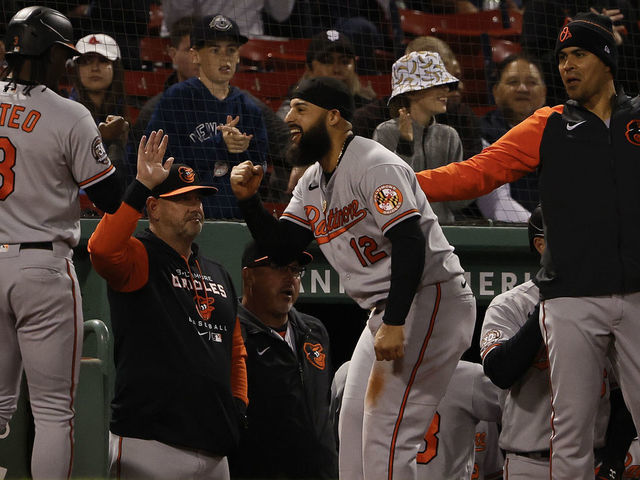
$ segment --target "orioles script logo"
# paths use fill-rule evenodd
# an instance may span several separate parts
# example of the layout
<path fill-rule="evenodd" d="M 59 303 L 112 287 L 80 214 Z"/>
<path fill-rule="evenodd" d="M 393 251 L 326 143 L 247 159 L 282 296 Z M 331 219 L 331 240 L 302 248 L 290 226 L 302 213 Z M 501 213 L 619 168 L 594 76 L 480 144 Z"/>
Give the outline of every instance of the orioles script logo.
<path fill-rule="evenodd" d="M 630 121 L 627 125 L 627 129 L 625 135 L 628 141 L 634 145 L 640 146 L 640 120 L 636 119 Z"/>
<path fill-rule="evenodd" d="M 354 225 L 366 217 L 367 213 L 366 210 L 359 207 L 359 202 L 355 199 L 350 203 L 343 207 L 332 208 L 322 220 L 320 211 L 317 207 L 310 205 L 305 206 L 305 212 L 306 216 L 318 243 L 321 244 L 327 243 L 336 237 L 345 232 Z"/>

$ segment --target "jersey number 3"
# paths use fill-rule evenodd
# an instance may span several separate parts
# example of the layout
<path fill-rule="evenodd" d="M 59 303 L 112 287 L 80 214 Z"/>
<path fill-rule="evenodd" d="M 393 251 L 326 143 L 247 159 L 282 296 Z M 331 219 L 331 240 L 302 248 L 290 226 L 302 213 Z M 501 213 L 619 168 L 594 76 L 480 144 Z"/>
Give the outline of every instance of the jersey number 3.
<path fill-rule="evenodd" d="M 424 437 L 424 447 L 418 454 L 416 460 L 418 464 L 427 464 L 437 456 L 438 444 L 439 440 L 437 436 L 440 428 L 440 415 L 436 410 L 431 424 Z"/>
<path fill-rule="evenodd" d="M 15 183 L 15 175 L 13 170 L 16 160 L 16 148 L 7 137 L 0 137 L 0 177 L 1 181 L 0 188 L 0 201 L 4 200 L 14 191 Z"/>

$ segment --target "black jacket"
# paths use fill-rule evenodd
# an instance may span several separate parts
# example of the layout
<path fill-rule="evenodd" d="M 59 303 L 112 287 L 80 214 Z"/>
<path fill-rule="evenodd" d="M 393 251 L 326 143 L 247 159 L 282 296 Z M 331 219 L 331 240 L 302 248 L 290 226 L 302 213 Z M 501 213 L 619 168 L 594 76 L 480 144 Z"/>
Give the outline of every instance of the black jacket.
<path fill-rule="evenodd" d="M 537 276 L 542 298 L 551 298 L 563 296 L 596 296 L 640 292 L 640 250 L 637 243 L 640 238 L 640 97 L 630 98 L 620 92 L 615 100 L 609 128 L 594 114 L 572 101 L 566 103 L 562 114 L 556 113 L 549 116 L 543 132 L 540 147 L 539 179 L 547 247 L 542 258 L 542 269 Z"/>
<path fill-rule="evenodd" d="M 247 410 L 248 429 L 242 434 L 239 451 L 229 459 L 233 478 L 329 479 L 337 477 L 337 455 L 332 420 L 329 409 L 332 372 L 329 355 L 329 338 L 325 327 L 318 319 L 298 312 L 293 307 L 288 316 L 293 333 L 296 352 L 274 331 L 260 322 L 250 311 L 239 305 L 238 312 L 247 351 L 247 367 L 249 406 Z"/>

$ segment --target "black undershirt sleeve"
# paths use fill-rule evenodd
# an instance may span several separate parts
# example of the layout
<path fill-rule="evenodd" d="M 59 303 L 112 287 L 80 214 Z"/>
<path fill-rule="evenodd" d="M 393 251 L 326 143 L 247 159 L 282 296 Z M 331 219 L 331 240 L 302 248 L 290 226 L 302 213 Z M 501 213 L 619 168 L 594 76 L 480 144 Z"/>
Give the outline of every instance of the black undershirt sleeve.
<path fill-rule="evenodd" d="M 425 249 L 426 239 L 419 225 L 419 217 L 415 216 L 403 221 L 389 229 L 385 235 L 391 242 L 392 246 L 391 259 L 391 283 L 387 303 L 383 317 L 383 323 L 391 325 L 403 325 L 409 310 L 423 273 L 425 261 Z"/>
<path fill-rule="evenodd" d="M 313 239 L 312 231 L 287 220 L 278 220 L 267 211 L 262 204 L 260 197 L 257 194 L 246 200 L 239 200 L 238 204 L 243 214 L 246 223 L 254 239 L 265 247 L 272 258 L 280 263 L 288 263 L 296 258 Z"/>
<path fill-rule="evenodd" d="M 116 168 L 116 171 L 103 180 L 95 184 L 84 189 L 90 200 L 94 203 L 96 207 L 105 212 L 112 214 L 118 209 L 121 203 L 124 188 L 122 179 Z"/>
<path fill-rule="evenodd" d="M 484 372 L 495 385 L 502 389 L 510 388 L 531 366 L 543 342 L 542 336 L 539 326 L 539 303 L 534 310 L 530 313 L 526 322 L 514 336 L 488 352 L 483 361 Z"/>

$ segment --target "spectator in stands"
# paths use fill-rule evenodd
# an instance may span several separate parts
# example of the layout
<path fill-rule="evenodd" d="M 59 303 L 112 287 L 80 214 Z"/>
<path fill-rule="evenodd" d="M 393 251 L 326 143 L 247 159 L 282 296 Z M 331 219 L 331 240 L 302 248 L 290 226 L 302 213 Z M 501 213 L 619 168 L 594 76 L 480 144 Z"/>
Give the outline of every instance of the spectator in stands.
<path fill-rule="evenodd" d="M 236 21 L 241 31 L 248 35 L 264 35 L 264 29 L 262 15 L 265 14 L 281 23 L 290 17 L 296 0 L 235 0 L 231 2 L 223 0 L 162 0 L 163 19 L 162 36 L 167 36 L 174 22 L 185 15 L 196 16 L 207 16 L 213 12 L 217 12 Z"/>
<path fill-rule="evenodd" d="M 159 102 L 146 131 L 162 129 L 169 135 L 169 153 L 194 168 L 205 181 L 217 187 L 219 191 L 215 198 L 206 198 L 204 205 L 206 218 L 240 218 L 241 214 L 229 184 L 229 174 L 232 166 L 248 159 L 266 168 L 267 134 L 261 110 L 247 94 L 229 84 L 240 60 L 239 47 L 247 41 L 233 20 L 219 13 L 199 20 L 194 26 L 191 36 L 191 56 L 199 68 L 198 76 L 176 84 L 167 89 Z"/>
<path fill-rule="evenodd" d="M 243 296 L 237 310 L 247 351 L 247 369 L 249 404 L 247 411 L 248 427 L 241 437 L 239 452 L 229 459 L 233 478 L 324 479 L 337 478 L 337 453 L 329 404 L 329 395 L 332 376 L 328 332 L 320 320 L 299 312 L 293 307 L 300 291 L 300 279 L 312 257 L 306 251 L 290 263 L 282 263 L 273 258 L 253 240 L 245 248 L 242 259 Z"/>
<path fill-rule="evenodd" d="M 358 61 L 358 73 L 369 75 L 382 73 L 382 66 L 378 64 L 376 50 L 383 50 L 393 54 L 392 58 L 396 58 L 402 54 L 403 36 L 398 8 L 396 0 L 323 0 L 315 2 L 317 12 L 330 20 L 328 27 L 342 32 L 352 40 Z"/>
<path fill-rule="evenodd" d="M 546 89 L 540 67 L 532 60 L 524 55 L 510 55 L 497 66 L 497 81 L 492 90 L 497 109 L 489 112 L 482 118 L 483 143 L 487 146 L 493 143 L 510 129 L 522 121 L 546 103 Z M 530 215 L 539 203 L 538 182 L 537 174 L 533 172 L 512 183 L 501 186 L 493 192 L 477 199 L 478 206 L 483 215 L 494 220 L 513 222 L 527 222 Z"/>
<path fill-rule="evenodd" d="M 374 132 L 373 139 L 397 154 L 416 171 L 435 168 L 454 161 L 461 161 L 463 157 L 462 144 L 456 131 L 452 127 L 436 123 L 435 115 L 445 113 L 449 90 L 457 87 L 458 79 L 448 72 L 438 53 L 432 52 L 411 52 L 394 62 L 392 74 L 392 92 L 390 100 L 390 109 L 393 118 L 379 125 Z M 431 203 L 431 205 L 441 224 L 454 222 L 454 211 L 467 205 L 470 201 L 455 202 Z"/>
<path fill-rule="evenodd" d="M 191 43 L 190 36 L 195 18 L 193 17 L 184 17 L 174 22 L 169 37 L 170 42 L 168 47 L 167 52 L 172 61 L 173 71 L 166 80 L 163 91 L 176 83 L 189 79 L 198 75 L 199 71 L 198 65 L 194 62 L 190 53 Z M 159 93 L 147 101 L 142 108 L 132 129 L 132 134 L 136 144 L 145 132 L 152 115 L 163 93 Z"/>
<path fill-rule="evenodd" d="M 362 86 L 356 70 L 356 55 L 351 41 L 346 35 L 336 30 L 330 30 L 319 33 L 313 37 L 306 53 L 306 70 L 301 80 L 307 78 L 322 77 L 333 77 L 345 83 L 353 95 L 356 109 L 374 100 L 376 96 L 375 92 L 370 88 Z M 278 115 L 284 119 L 290 108 L 290 98 L 286 98 L 278 111 Z"/>
<path fill-rule="evenodd" d="M 126 147 L 129 128 L 123 81 L 124 75 L 121 59 L 120 49 L 114 39 L 106 34 L 98 33 L 85 36 L 77 42 L 76 49 L 82 54 L 74 59 L 71 74 L 73 89 L 69 97 L 83 104 L 89 110 L 97 124 L 110 159 L 118 168 L 124 165 L 126 157 Z"/>
<path fill-rule="evenodd" d="M 416 51 L 429 51 L 438 53 L 446 66 L 448 72 L 459 79 L 458 88 L 450 91 L 447 103 L 447 112 L 436 116 L 436 120 L 443 124 L 451 126 L 456 129 L 462 141 L 464 158 L 474 155 L 482 150 L 481 132 L 480 122 L 468 104 L 462 101 L 462 96 L 464 85 L 461 79 L 461 69 L 458 61 L 449 46 L 443 41 L 435 37 L 423 36 L 415 39 L 407 45 L 405 54 Z M 391 117 L 387 104 L 389 97 L 385 97 L 374 101 L 354 111 L 353 125 L 354 134 L 371 138 L 377 125 Z"/>

